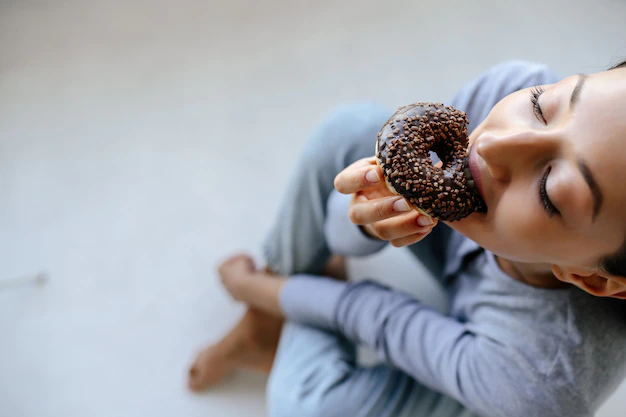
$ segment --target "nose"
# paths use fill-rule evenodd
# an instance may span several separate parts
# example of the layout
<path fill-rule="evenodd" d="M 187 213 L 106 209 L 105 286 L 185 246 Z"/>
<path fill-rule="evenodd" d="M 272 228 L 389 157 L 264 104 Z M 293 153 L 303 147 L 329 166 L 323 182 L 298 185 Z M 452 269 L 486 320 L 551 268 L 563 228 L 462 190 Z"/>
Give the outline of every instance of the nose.
<path fill-rule="evenodd" d="M 529 130 L 509 130 L 505 131 L 489 130 L 482 133 L 476 142 L 476 151 L 485 162 L 491 176 L 498 181 L 509 182 L 517 170 L 527 170 L 539 161 L 551 158 L 560 146 L 560 140 L 554 133 Z"/>

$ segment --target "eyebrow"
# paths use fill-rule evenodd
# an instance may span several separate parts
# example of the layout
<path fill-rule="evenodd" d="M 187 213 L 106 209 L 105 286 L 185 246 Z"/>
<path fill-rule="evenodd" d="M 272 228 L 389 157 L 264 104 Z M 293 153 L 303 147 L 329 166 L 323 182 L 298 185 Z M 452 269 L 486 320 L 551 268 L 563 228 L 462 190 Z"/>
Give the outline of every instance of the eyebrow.
<path fill-rule="evenodd" d="M 592 221 L 594 222 L 602 206 L 603 200 L 603 194 L 594 178 L 592 173 L 585 161 L 581 159 L 578 159 L 578 167 L 584 179 L 589 187 L 593 197 L 593 212 Z"/>
<path fill-rule="evenodd" d="M 592 194 L 593 200 L 593 208 L 592 221 L 595 222 L 597 216 L 601 209 L 603 201 L 603 194 L 598 185 L 589 167 L 584 160 L 578 158 L 578 167 Z M 577 83 L 572 92 L 570 100 L 570 111 L 575 106 L 579 99 L 581 91 L 585 83 L 587 76 L 586 74 L 579 74 Z"/>
<path fill-rule="evenodd" d="M 572 92 L 572 94 L 570 100 L 570 108 L 574 109 L 573 108 L 578 101 L 580 94 L 581 91 L 585 83 L 587 76 L 586 74 L 579 74 L 579 77 L 577 83 Z"/>

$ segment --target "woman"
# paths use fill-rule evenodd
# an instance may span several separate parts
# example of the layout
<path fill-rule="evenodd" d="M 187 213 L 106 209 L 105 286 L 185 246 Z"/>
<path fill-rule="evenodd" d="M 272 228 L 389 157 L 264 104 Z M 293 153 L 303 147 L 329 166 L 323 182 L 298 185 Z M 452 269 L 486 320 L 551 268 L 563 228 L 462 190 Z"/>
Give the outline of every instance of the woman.
<path fill-rule="evenodd" d="M 591 416 L 626 375 L 626 278 L 626 170 L 626 63 L 606 72 L 559 79 L 545 66 L 523 62 L 510 62 L 492 68 L 462 90 L 450 104 L 467 112 L 470 124 L 470 169 L 489 210 L 473 214 L 458 222 L 439 225 L 409 209 L 404 200 L 387 192 L 371 156 L 376 134 L 391 112 L 369 103 L 339 110 L 322 126 L 307 145 L 267 246 L 268 272 L 256 271 L 249 257 L 234 256 L 219 267 L 222 281 L 232 296 L 252 307 L 241 322 L 223 341 L 202 352 L 190 370 L 190 387 L 197 390 L 214 383 L 236 366 L 272 370 L 267 392 L 270 416 Z M 378 251 L 386 242 L 407 247 L 427 265 L 451 296 L 448 316 L 436 313 L 417 300 L 370 282 L 350 284 L 313 275 L 321 274 L 342 278 L 342 267 L 331 254 L 360 255 Z M 374 347 L 386 363 L 371 368 L 355 365 L 355 342 Z M 274 355 L 282 318 L 290 320 L 283 327 L 278 350 Z"/>

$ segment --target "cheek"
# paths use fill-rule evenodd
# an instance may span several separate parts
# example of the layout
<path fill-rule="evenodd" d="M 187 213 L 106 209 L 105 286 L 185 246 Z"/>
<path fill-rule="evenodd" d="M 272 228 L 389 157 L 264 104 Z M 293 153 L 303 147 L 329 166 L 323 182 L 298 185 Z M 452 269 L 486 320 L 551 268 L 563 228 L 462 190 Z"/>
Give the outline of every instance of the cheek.
<path fill-rule="evenodd" d="M 530 198 L 533 194 L 531 190 L 516 193 L 508 192 L 503 195 L 491 219 L 493 232 L 493 246 L 492 251 L 513 260 L 524 262 L 550 263 L 571 261 L 571 254 L 575 257 L 580 256 L 580 242 L 572 236 L 565 235 L 559 218 L 555 217 L 551 218 L 545 213 L 539 202 Z"/>
<path fill-rule="evenodd" d="M 493 253 L 511 260 L 522 262 L 547 262 L 555 249 L 552 245 L 555 241 L 552 226 L 546 222 L 551 221 L 528 199 L 528 193 L 517 193 L 507 192 L 501 198 L 495 210 L 483 218 L 471 216 L 457 224 L 450 224 L 454 229 L 465 235 Z"/>
<path fill-rule="evenodd" d="M 533 262 L 539 259 L 542 248 L 542 240 L 547 238 L 546 233 L 545 223 L 535 207 L 525 198 L 503 197 L 497 207 L 492 219 L 494 234 L 498 241 L 494 242 L 496 246 L 495 250 L 501 250 L 506 249 L 508 256 L 517 260 Z"/>

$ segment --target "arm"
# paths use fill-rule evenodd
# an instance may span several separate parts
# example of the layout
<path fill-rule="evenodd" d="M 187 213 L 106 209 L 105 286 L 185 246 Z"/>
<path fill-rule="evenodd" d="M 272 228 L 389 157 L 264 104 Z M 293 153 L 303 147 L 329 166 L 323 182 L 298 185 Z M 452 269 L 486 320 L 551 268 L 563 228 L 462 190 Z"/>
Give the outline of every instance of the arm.
<path fill-rule="evenodd" d="M 558 381 L 549 381 L 533 369 L 526 358 L 515 348 L 479 332 L 475 326 L 462 323 L 433 311 L 410 297 L 370 282 L 350 284 L 326 280 L 316 277 L 301 276 L 285 283 L 280 294 L 280 306 L 289 319 L 339 332 L 354 342 L 364 344 L 376 350 L 381 358 L 412 376 L 418 381 L 459 401 L 469 408 L 485 415 L 516 417 L 541 416 L 587 416 L 591 415 L 579 398 L 571 393 L 568 386 L 558 386 Z"/>
<path fill-rule="evenodd" d="M 504 62 L 491 67 L 462 88 L 450 102 L 452 106 L 466 113 L 470 123 L 468 127 L 471 133 L 487 116 L 493 107 L 506 96 L 518 90 L 538 85 L 556 83 L 561 78 L 546 65 L 522 60 L 514 60 Z"/>
<path fill-rule="evenodd" d="M 219 270 L 223 284 L 235 299 L 276 316 L 341 333 L 354 342 L 364 344 L 376 350 L 381 358 L 410 375 L 423 384 L 456 399 L 470 409 L 482 415 L 502 417 L 561 417 L 591 417 L 585 397 L 571 388 L 570 379 L 539 372 L 541 359 L 528 354 L 526 339 L 515 340 L 506 326 L 517 306 L 507 307 L 510 300 L 505 300 L 501 305 L 486 307 L 490 319 L 485 323 L 463 323 L 435 312 L 411 297 L 370 282 L 346 283 L 318 277 L 302 275 L 287 279 L 255 270 L 251 259 L 240 255 L 223 263 Z"/>

